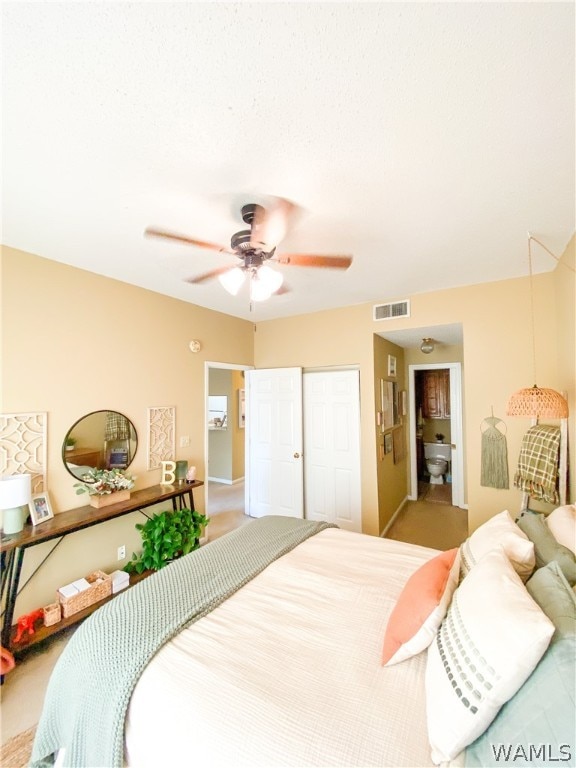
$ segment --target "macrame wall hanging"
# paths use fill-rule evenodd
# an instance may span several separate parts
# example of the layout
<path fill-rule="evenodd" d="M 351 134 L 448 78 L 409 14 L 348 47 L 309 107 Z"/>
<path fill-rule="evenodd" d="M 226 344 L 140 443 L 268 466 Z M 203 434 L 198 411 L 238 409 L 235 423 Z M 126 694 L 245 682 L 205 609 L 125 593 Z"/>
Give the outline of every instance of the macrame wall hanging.
<path fill-rule="evenodd" d="M 481 486 L 499 489 L 509 489 L 509 482 L 507 448 L 506 433 L 506 425 L 500 418 L 495 417 L 492 409 L 492 415 L 484 419 L 481 425 L 482 439 L 481 462 Z"/>

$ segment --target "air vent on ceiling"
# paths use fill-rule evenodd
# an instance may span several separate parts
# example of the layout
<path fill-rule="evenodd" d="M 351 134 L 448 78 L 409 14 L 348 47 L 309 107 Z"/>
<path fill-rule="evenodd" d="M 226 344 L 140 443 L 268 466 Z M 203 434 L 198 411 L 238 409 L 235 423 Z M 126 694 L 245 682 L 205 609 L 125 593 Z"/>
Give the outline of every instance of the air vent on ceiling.
<path fill-rule="evenodd" d="M 384 320 L 410 316 L 410 303 L 408 299 L 401 301 L 378 305 L 374 305 L 373 312 L 373 320 Z"/>

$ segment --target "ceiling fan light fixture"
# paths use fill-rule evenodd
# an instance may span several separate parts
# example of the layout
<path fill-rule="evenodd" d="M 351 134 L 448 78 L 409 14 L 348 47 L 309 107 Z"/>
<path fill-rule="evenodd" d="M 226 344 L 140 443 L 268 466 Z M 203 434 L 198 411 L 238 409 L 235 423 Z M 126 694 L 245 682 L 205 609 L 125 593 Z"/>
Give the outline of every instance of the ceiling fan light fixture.
<path fill-rule="evenodd" d="M 434 349 L 434 344 L 432 339 L 430 338 L 424 338 L 420 347 L 421 351 L 426 354 L 430 354 Z"/>
<path fill-rule="evenodd" d="M 222 286 L 232 295 L 237 295 L 245 280 L 246 276 L 244 271 L 238 267 L 235 267 L 218 276 L 218 279 Z"/>
<path fill-rule="evenodd" d="M 282 274 L 265 265 L 261 265 L 251 276 L 250 289 L 250 298 L 254 301 L 262 301 L 266 300 L 281 287 L 284 278 Z"/>

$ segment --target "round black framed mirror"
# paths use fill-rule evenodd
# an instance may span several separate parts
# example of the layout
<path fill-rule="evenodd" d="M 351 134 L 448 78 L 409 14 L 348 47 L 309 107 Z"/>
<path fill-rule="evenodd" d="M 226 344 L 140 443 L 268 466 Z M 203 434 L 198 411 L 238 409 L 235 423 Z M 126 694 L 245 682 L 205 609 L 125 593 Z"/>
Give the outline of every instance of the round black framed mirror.
<path fill-rule="evenodd" d="M 90 469 L 109 469 L 116 468 L 124 470 L 131 464 L 136 453 L 138 443 L 136 430 L 132 422 L 125 416 L 117 411 L 99 410 L 88 414 L 77 420 L 67 432 L 62 447 L 62 459 L 67 470 L 75 479 L 80 479 Z"/>

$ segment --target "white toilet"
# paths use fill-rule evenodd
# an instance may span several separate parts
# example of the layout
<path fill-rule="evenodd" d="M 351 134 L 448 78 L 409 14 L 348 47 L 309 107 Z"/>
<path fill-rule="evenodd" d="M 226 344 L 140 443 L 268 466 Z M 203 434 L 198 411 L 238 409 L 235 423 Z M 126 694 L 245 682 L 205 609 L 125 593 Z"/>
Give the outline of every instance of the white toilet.
<path fill-rule="evenodd" d="M 451 455 L 451 445 L 443 443 L 434 443 L 424 442 L 424 456 L 426 463 L 427 470 L 430 475 L 430 484 L 444 484 L 443 476 L 447 471 Z"/>

